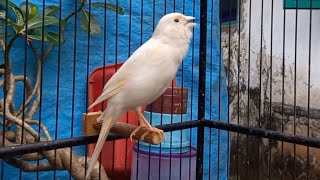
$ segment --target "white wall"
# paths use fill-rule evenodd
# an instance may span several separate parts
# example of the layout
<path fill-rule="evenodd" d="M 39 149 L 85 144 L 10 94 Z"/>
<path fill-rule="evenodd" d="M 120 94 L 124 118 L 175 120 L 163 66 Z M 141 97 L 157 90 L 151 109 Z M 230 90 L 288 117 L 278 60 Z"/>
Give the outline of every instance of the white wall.
<path fill-rule="evenodd" d="M 294 65 L 296 60 L 296 105 L 307 106 L 308 71 L 309 53 L 310 10 L 298 10 L 297 31 L 295 31 L 296 19 L 296 10 L 284 10 L 283 5 L 283 0 L 274 0 L 273 9 L 273 36 L 271 40 L 271 4 L 272 0 L 265 0 L 263 5 L 264 9 L 262 15 L 262 0 L 251 0 L 252 5 L 251 14 L 251 31 L 250 40 L 251 44 L 249 50 L 249 0 L 242 0 L 241 8 L 240 53 L 240 84 L 245 86 L 247 91 L 248 77 L 249 53 L 250 51 L 250 89 L 259 87 L 260 77 L 260 57 L 262 57 L 262 88 L 262 97 L 270 98 L 270 77 L 272 76 L 272 102 L 282 102 L 282 80 L 283 52 L 285 52 L 285 91 L 284 95 L 285 103 L 292 105 L 294 104 Z M 320 10 L 312 10 L 311 54 L 311 78 L 310 87 L 311 94 L 310 105 L 314 108 L 320 108 L 320 14 Z M 238 73 L 237 61 L 238 59 L 238 46 L 239 40 L 237 28 L 233 27 L 234 30 L 231 34 L 231 65 L 232 85 L 237 87 Z M 228 30 L 223 32 L 224 61 L 226 66 L 228 66 L 228 34 Z M 245 107 L 248 92 L 242 92 L 240 99 L 242 99 Z M 263 16 L 262 35 L 262 56 L 261 55 L 261 16 Z M 284 11 L 286 16 L 285 23 L 285 37 L 283 36 L 284 22 Z M 297 35 L 296 50 L 296 59 L 295 57 L 295 34 Z M 272 56 L 272 74 L 271 73 L 270 62 Z M 283 42 L 285 39 L 285 49 L 283 49 Z"/>

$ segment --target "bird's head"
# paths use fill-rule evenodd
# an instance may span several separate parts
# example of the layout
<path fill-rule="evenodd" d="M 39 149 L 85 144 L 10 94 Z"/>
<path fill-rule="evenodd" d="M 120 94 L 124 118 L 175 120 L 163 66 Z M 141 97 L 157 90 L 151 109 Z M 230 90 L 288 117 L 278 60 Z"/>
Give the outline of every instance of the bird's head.
<path fill-rule="evenodd" d="M 177 42 L 181 41 L 185 41 L 189 42 L 192 36 L 192 28 L 197 24 L 192 21 L 196 18 L 191 16 L 187 16 L 183 14 L 179 13 L 169 13 L 171 14 L 167 14 L 161 18 L 157 25 L 153 34 L 153 37 L 156 38 L 168 41 L 173 41 Z"/>

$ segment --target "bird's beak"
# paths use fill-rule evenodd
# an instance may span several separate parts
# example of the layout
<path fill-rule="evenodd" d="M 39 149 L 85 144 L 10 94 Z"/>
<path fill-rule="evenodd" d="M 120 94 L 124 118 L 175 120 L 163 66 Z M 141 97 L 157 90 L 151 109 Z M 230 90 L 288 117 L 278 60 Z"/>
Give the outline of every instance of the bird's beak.
<path fill-rule="evenodd" d="M 196 25 L 198 25 L 192 21 L 196 18 L 195 17 L 189 16 L 185 16 L 186 21 L 185 26 L 186 28 L 190 28 L 190 29 L 194 27 Z"/>

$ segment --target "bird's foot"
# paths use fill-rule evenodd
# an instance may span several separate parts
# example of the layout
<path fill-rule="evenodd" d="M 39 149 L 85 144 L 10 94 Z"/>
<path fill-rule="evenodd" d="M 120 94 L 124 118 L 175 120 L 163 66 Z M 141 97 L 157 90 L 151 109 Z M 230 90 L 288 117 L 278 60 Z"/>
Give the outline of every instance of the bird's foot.
<path fill-rule="evenodd" d="M 164 137 L 164 131 L 155 127 L 146 125 L 145 124 L 141 124 L 131 133 L 130 138 L 131 142 L 132 140 L 132 136 L 133 136 L 143 127 L 147 129 L 147 130 L 140 138 L 140 140 L 144 140 L 145 136 L 149 134 L 150 133 L 155 133 L 159 134 L 163 139 Z"/>

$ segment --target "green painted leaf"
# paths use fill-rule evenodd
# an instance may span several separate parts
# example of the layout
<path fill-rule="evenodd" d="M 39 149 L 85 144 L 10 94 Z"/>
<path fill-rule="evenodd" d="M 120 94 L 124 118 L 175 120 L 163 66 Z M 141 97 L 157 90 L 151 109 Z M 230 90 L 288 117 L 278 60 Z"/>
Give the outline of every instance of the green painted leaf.
<path fill-rule="evenodd" d="M 0 33 L 0 39 L 5 39 L 5 33 Z"/>
<path fill-rule="evenodd" d="M 27 6 L 28 8 L 28 19 L 26 20 L 29 20 L 35 17 L 38 13 L 38 8 L 35 4 L 28 2 L 29 3 L 25 2 L 23 2 L 20 4 L 20 8 L 25 18 L 27 15 Z"/>
<path fill-rule="evenodd" d="M 91 3 L 92 6 L 97 7 L 105 8 L 116 12 L 121 15 L 123 15 L 125 13 L 124 8 L 121 7 L 111 3 L 95 2 L 96 3 Z"/>
<path fill-rule="evenodd" d="M 58 10 L 59 12 L 59 7 L 54 5 L 49 5 L 51 6 L 47 6 L 44 11 L 45 11 L 45 16 L 54 16 L 55 15 Z"/>
<path fill-rule="evenodd" d="M 84 8 L 81 9 L 82 13 L 81 24 L 81 28 L 87 33 L 93 34 L 97 34 L 101 32 L 101 28 L 99 24 L 93 16 L 89 14 L 88 10 L 87 12 Z M 90 20 L 90 26 L 89 23 L 89 18 Z"/>
<path fill-rule="evenodd" d="M 29 21 L 28 22 L 28 30 L 29 30 L 40 27 L 44 26 L 53 25 L 59 25 L 59 19 L 55 17 L 51 16 L 45 16 L 44 19 L 44 23 L 43 20 L 43 16 L 41 15 L 39 15 L 35 17 Z"/>
<path fill-rule="evenodd" d="M 35 28 L 32 32 L 32 34 L 28 35 L 28 38 L 35 40 L 42 41 L 43 39 L 43 41 L 52 43 L 56 45 L 59 45 L 59 36 L 58 34 L 53 32 L 49 32 L 45 30 L 44 29 L 44 33 L 42 33 L 42 28 Z M 65 42 L 64 38 L 63 38 L 61 34 L 60 42 L 61 44 Z M 42 36 L 43 34 L 43 38 Z"/>
<path fill-rule="evenodd" d="M 24 17 L 22 12 L 20 8 L 15 4 L 10 1 L 8 1 L 8 7 L 11 8 L 11 9 L 14 13 L 16 17 L 16 24 L 20 26 L 24 24 Z M 6 0 L 0 0 L 0 5 L 4 6 L 5 7 L 7 3 L 6 4 Z"/>
<path fill-rule="evenodd" d="M 6 12 L 4 10 L 0 10 L 0 17 L 1 19 L 5 19 L 6 17 Z"/>
<path fill-rule="evenodd" d="M 24 26 L 23 25 L 19 25 L 13 22 L 9 21 L 9 23 L 14 29 L 16 33 L 21 32 L 24 28 Z"/>
<path fill-rule="evenodd" d="M 42 41 L 42 38 L 45 42 L 46 41 L 48 40 L 44 37 L 43 39 L 41 35 L 28 35 L 28 38 L 31 39 L 35 40 Z"/>
<path fill-rule="evenodd" d="M 9 27 L 11 25 L 17 33 L 18 32 L 24 27 L 22 25 L 18 25 L 18 24 L 13 22 L 9 19 L 8 18 L 8 23 Z M 0 10 L 0 19 L 4 19 L 5 21 L 6 17 L 6 12 L 4 10 Z M 5 25 L 1 25 L 0 29 L 1 28 L 4 28 Z"/>
<path fill-rule="evenodd" d="M 48 37 L 47 35 L 48 42 L 50 42 L 54 44 L 59 45 L 59 35 L 55 33 L 51 32 L 48 32 Z M 65 41 L 63 37 L 61 35 L 60 37 L 60 44 L 64 43 Z"/>
<path fill-rule="evenodd" d="M 24 17 L 22 11 L 17 7 L 13 7 L 13 10 L 16 16 L 16 21 L 17 25 L 22 26 L 24 25 Z"/>
<path fill-rule="evenodd" d="M 42 41 L 42 40 L 47 41 L 47 37 L 48 33 L 45 29 L 43 33 L 42 32 L 42 28 L 36 28 L 34 29 L 32 34 L 28 34 L 28 38 L 30 39 Z"/>

